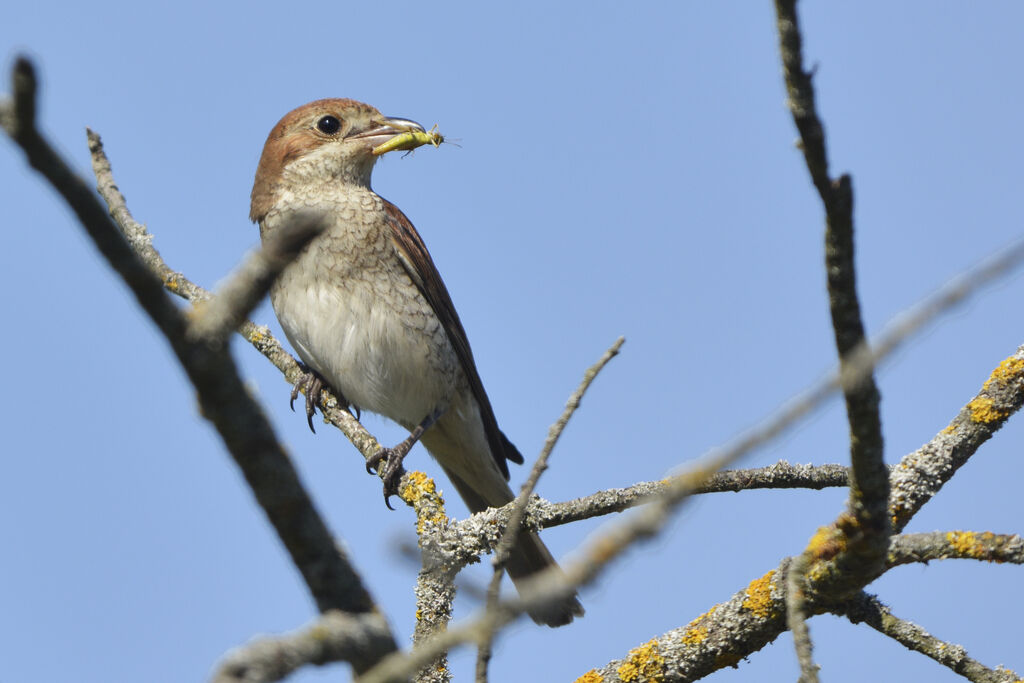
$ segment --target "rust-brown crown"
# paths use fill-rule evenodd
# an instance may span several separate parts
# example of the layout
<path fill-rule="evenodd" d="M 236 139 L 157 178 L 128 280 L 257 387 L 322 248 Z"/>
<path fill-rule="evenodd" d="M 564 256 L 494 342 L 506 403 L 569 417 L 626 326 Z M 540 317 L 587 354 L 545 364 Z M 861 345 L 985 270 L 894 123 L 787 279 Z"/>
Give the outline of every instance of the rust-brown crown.
<path fill-rule="evenodd" d="M 353 100 L 344 98 L 331 98 L 313 101 L 289 112 L 272 129 L 265 144 L 257 170 L 251 197 L 250 219 L 259 222 L 276 203 L 285 168 L 291 163 L 326 145 L 338 144 L 356 138 L 362 138 L 366 142 L 348 152 L 361 155 L 365 149 L 367 164 L 372 168 L 373 158 L 370 149 L 383 140 L 380 135 L 372 136 L 378 129 L 384 131 L 388 121 L 375 107 Z"/>

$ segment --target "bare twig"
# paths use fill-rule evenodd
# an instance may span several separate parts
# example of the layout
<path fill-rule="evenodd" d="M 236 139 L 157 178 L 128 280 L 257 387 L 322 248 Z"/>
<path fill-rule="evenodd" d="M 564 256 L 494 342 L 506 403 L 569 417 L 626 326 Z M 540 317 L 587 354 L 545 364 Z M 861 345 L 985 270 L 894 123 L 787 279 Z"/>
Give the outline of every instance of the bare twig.
<path fill-rule="evenodd" d="M 381 657 L 395 648 L 385 617 L 375 613 L 354 615 L 330 610 L 308 626 L 296 632 L 274 637 L 260 638 L 227 653 L 219 665 L 212 679 L 213 683 L 265 683 L 281 680 L 302 667 L 309 665 L 323 665 L 342 661 L 373 660 Z"/>
<path fill-rule="evenodd" d="M 790 110 L 799 133 L 807 167 L 824 205 L 826 217 L 825 247 L 827 280 L 833 329 L 843 377 L 852 380 L 846 371 L 854 353 L 867 346 L 856 288 L 854 259 L 852 182 L 848 174 L 834 180 L 829 177 L 824 130 L 817 113 L 811 75 L 803 69 L 802 40 L 794 0 L 776 0 L 776 8 L 780 50 Z M 855 591 L 882 572 L 891 529 L 887 507 L 889 495 L 889 472 L 884 463 L 878 391 L 871 370 L 859 372 L 856 380 L 842 382 L 850 431 L 851 481 L 848 509 L 844 520 L 835 526 L 845 534 L 843 551 L 833 559 L 840 569 L 831 575 L 838 581 L 825 589 L 836 595 Z M 801 654 L 802 677 L 810 681 L 814 675 L 808 647 Z M 804 594 L 799 590 L 790 590 L 790 599 L 797 600 Z M 812 562 L 809 557 L 796 565 L 804 568 Z M 794 581 L 803 575 L 798 571 L 790 578 Z M 802 613 L 794 603 L 794 617 Z M 801 627 L 794 634 L 804 634 Z"/>
<path fill-rule="evenodd" d="M 572 416 L 578 408 L 583 397 L 590 385 L 607 363 L 618 354 L 625 340 L 620 336 L 594 365 L 587 369 L 580 384 L 570 397 L 560 417 L 550 428 L 542 450 L 519 494 L 511 504 L 508 521 L 499 544 L 495 550 L 493 563 L 494 571 L 487 593 L 486 609 L 494 609 L 497 604 L 504 565 L 516 540 L 532 495 L 541 475 L 547 468 L 547 463 L 553 449 Z M 477 683 L 485 683 L 487 676 L 487 665 L 490 659 L 494 632 L 485 632 L 480 640 L 476 670 Z"/>
<path fill-rule="evenodd" d="M 805 587 L 810 561 L 807 555 L 801 554 L 793 559 L 786 576 L 787 587 L 786 604 L 786 623 L 793 636 L 800 672 L 798 683 L 817 683 L 819 667 L 813 661 L 813 647 L 807 622 Z"/>
<path fill-rule="evenodd" d="M 838 464 L 814 465 L 792 465 L 784 460 L 769 466 L 760 468 L 719 471 L 695 488 L 694 494 L 733 492 L 760 489 L 779 489 L 802 488 L 817 490 L 832 487 L 846 487 L 849 483 L 848 468 Z M 667 480 L 642 482 L 626 488 L 606 489 L 584 497 L 557 503 L 534 497 L 527 509 L 528 518 L 540 528 L 548 528 L 618 512 L 646 503 L 648 499 L 664 492 L 668 485 Z M 496 510 L 507 518 L 507 506 Z M 491 514 L 493 510 L 489 510 L 481 514 Z"/>
<path fill-rule="evenodd" d="M 854 623 L 865 623 L 876 630 L 892 638 L 909 649 L 922 653 L 975 683 L 1008 683 L 1019 681 L 1020 677 L 1012 671 L 1000 668 L 991 669 L 968 657 L 963 647 L 939 640 L 917 625 L 894 616 L 888 607 L 883 604 L 874 596 L 862 592 L 859 597 L 843 605 L 836 613 L 845 615 Z"/>
<path fill-rule="evenodd" d="M 130 246 L 87 185 L 66 164 L 34 127 L 34 101 L 35 77 L 31 62 L 20 57 L 14 65 L 14 117 L 0 117 L 5 123 L 14 120 L 8 131 L 25 152 L 31 165 L 45 177 L 71 207 L 105 259 L 131 289 L 139 303 L 164 334 L 197 391 L 202 414 L 214 424 L 306 582 L 320 610 L 338 609 L 355 613 L 368 613 L 376 608 L 358 576 L 331 535 L 299 481 L 298 476 L 260 408 L 244 388 L 229 354 L 186 339 L 187 320 L 163 291 L 163 285 Z M 358 670 L 367 668 L 373 660 L 357 659 L 352 662 Z"/>

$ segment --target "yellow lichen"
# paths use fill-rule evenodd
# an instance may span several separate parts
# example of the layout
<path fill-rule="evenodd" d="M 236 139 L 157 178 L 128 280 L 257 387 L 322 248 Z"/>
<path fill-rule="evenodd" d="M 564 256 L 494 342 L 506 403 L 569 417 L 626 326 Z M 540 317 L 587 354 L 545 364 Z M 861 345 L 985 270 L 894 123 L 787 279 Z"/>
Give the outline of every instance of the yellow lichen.
<path fill-rule="evenodd" d="M 437 493 L 434 481 L 422 472 L 415 471 L 407 474 L 407 482 L 400 492 L 401 498 L 415 508 L 417 515 L 417 532 L 422 533 L 428 523 L 442 525 L 448 522 L 445 511 L 443 498 Z"/>
<path fill-rule="evenodd" d="M 951 423 L 941 431 L 942 434 L 946 434 L 946 435 L 950 434 L 954 432 L 956 427 L 954 423 Z"/>
<path fill-rule="evenodd" d="M 986 424 L 1000 420 L 1005 416 L 1004 412 L 995 407 L 995 403 L 994 399 L 986 397 L 978 397 L 967 404 L 970 414 L 971 419 L 973 422 Z"/>
<path fill-rule="evenodd" d="M 718 609 L 718 605 L 715 605 L 705 613 L 692 620 L 687 626 L 681 639 L 684 644 L 691 645 L 696 645 L 706 640 L 709 634 L 709 629 L 704 624 L 714 613 Z"/>
<path fill-rule="evenodd" d="M 575 683 L 602 683 L 604 679 L 597 671 L 592 669 L 584 674 L 575 681 Z"/>
<path fill-rule="evenodd" d="M 702 626 L 694 626 L 686 629 L 681 639 L 684 644 L 689 645 L 696 645 L 706 640 L 709 634 L 709 628 Z"/>
<path fill-rule="evenodd" d="M 989 560 L 989 550 L 995 537 L 990 531 L 981 533 L 953 531 L 946 534 L 946 539 L 955 550 L 962 556 L 975 559 Z"/>
<path fill-rule="evenodd" d="M 412 503 L 415 503 L 425 495 L 433 495 L 436 491 L 435 483 L 424 472 L 415 471 L 408 474 L 408 482 L 401 492 L 402 497 Z"/>
<path fill-rule="evenodd" d="M 1024 359 L 1014 357 L 1010 357 L 1001 362 L 986 381 L 983 388 L 987 390 L 991 388 L 993 384 L 1005 385 L 1014 379 L 1024 375 Z"/>
<path fill-rule="evenodd" d="M 659 653 L 656 640 L 653 639 L 647 643 L 630 651 L 627 656 L 626 661 L 616 670 L 622 681 L 648 681 L 657 683 L 664 679 L 664 668 L 665 658 Z"/>
<path fill-rule="evenodd" d="M 774 604 L 771 594 L 772 580 L 775 572 L 772 570 L 760 578 L 754 580 L 748 586 L 746 599 L 742 602 L 742 607 L 748 610 L 758 617 L 764 619 L 771 617 L 774 611 Z"/>

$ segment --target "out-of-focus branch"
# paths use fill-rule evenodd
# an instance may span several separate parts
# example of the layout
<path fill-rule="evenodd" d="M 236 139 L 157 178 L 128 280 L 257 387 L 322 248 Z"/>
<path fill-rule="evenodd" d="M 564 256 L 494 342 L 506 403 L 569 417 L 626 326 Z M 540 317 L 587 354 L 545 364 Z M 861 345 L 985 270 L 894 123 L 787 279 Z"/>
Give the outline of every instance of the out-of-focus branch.
<path fill-rule="evenodd" d="M 322 217 L 313 211 L 293 218 L 288 229 L 273 233 L 264 243 L 263 247 L 252 254 L 234 272 L 213 298 L 197 304 L 188 331 L 189 338 L 203 341 L 208 344 L 219 345 L 244 322 L 247 316 L 266 296 L 277 277 L 326 226 Z"/>
<path fill-rule="evenodd" d="M 889 608 L 872 595 L 861 593 L 859 597 L 844 604 L 836 613 L 845 615 L 854 623 L 864 623 L 895 640 L 911 650 L 924 654 L 975 683 L 1015 683 L 1021 679 L 1016 673 L 1003 668 L 991 669 L 969 657 L 963 647 L 939 640 L 917 625 L 894 616 Z"/>
<path fill-rule="evenodd" d="M 329 611 L 307 627 L 295 632 L 279 636 L 260 638 L 227 653 L 218 666 L 212 679 L 213 683 L 266 683 L 282 680 L 303 666 L 362 660 L 375 661 L 394 649 L 394 643 L 385 618 L 377 613 L 349 614 L 337 611 Z"/>
<path fill-rule="evenodd" d="M 304 578 L 320 610 L 338 609 L 363 614 L 376 608 L 344 553 L 337 545 L 299 481 L 298 476 L 260 408 L 244 388 L 229 353 L 186 338 L 187 320 L 164 293 L 162 283 L 136 254 L 85 182 L 77 176 L 36 130 L 34 121 L 36 80 L 33 67 L 27 59 L 19 58 L 14 65 L 14 116 L 0 116 L 12 138 L 23 148 L 32 167 L 39 171 L 64 198 L 111 267 L 122 277 L 146 312 L 164 334 L 197 391 L 202 414 L 213 423 Z M 358 659 L 352 662 L 360 670 L 367 668 L 374 660 Z"/>
<path fill-rule="evenodd" d="M 900 535 L 891 538 L 887 566 L 892 567 L 906 564 L 948 559 L 970 559 L 1000 563 L 1005 562 L 1024 565 L 1024 540 L 1018 535 L 995 534 L 988 532 L 949 531 Z"/>

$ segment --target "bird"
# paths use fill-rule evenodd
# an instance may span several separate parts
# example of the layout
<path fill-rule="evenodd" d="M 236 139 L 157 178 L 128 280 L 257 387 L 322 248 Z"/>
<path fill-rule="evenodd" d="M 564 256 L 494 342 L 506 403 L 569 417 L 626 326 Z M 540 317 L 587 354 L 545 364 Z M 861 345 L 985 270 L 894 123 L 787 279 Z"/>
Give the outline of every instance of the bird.
<path fill-rule="evenodd" d="M 385 499 L 396 493 L 401 461 L 418 440 L 439 464 L 472 513 L 513 501 L 507 462 L 523 463 L 523 457 L 500 429 L 476 367 L 467 337 L 448 291 L 426 247 L 410 220 L 394 205 L 371 189 L 371 174 L 381 146 L 400 135 L 425 134 L 423 126 L 409 119 L 383 116 L 375 107 L 350 99 L 334 98 L 313 101 L 289 112 L 270 131 L 258 165 L 251 196 L 250 219 L 258 225 L 263 242 L 316 214 L 325 227 L 279 276 L 270 293 L 272 306 L 284 332 L 308 372 L 292 392 L 293 402 L 300 387 L 305 389 L 307 419 L 310 425 L 318 393 L 325 384 L 358 416 L 362 410 L 383 415 L 411 432 L 408 438 L 367 462 L 367 469 L 381 468 Z M 557 564 L 536 532 L 522 531 L 504 567 L 518 588 L 531 576 Z M 584 611 L 574 594 L 559 603 L 532 610 L 529 615 L 541 625 L 562 626 Z"/>

